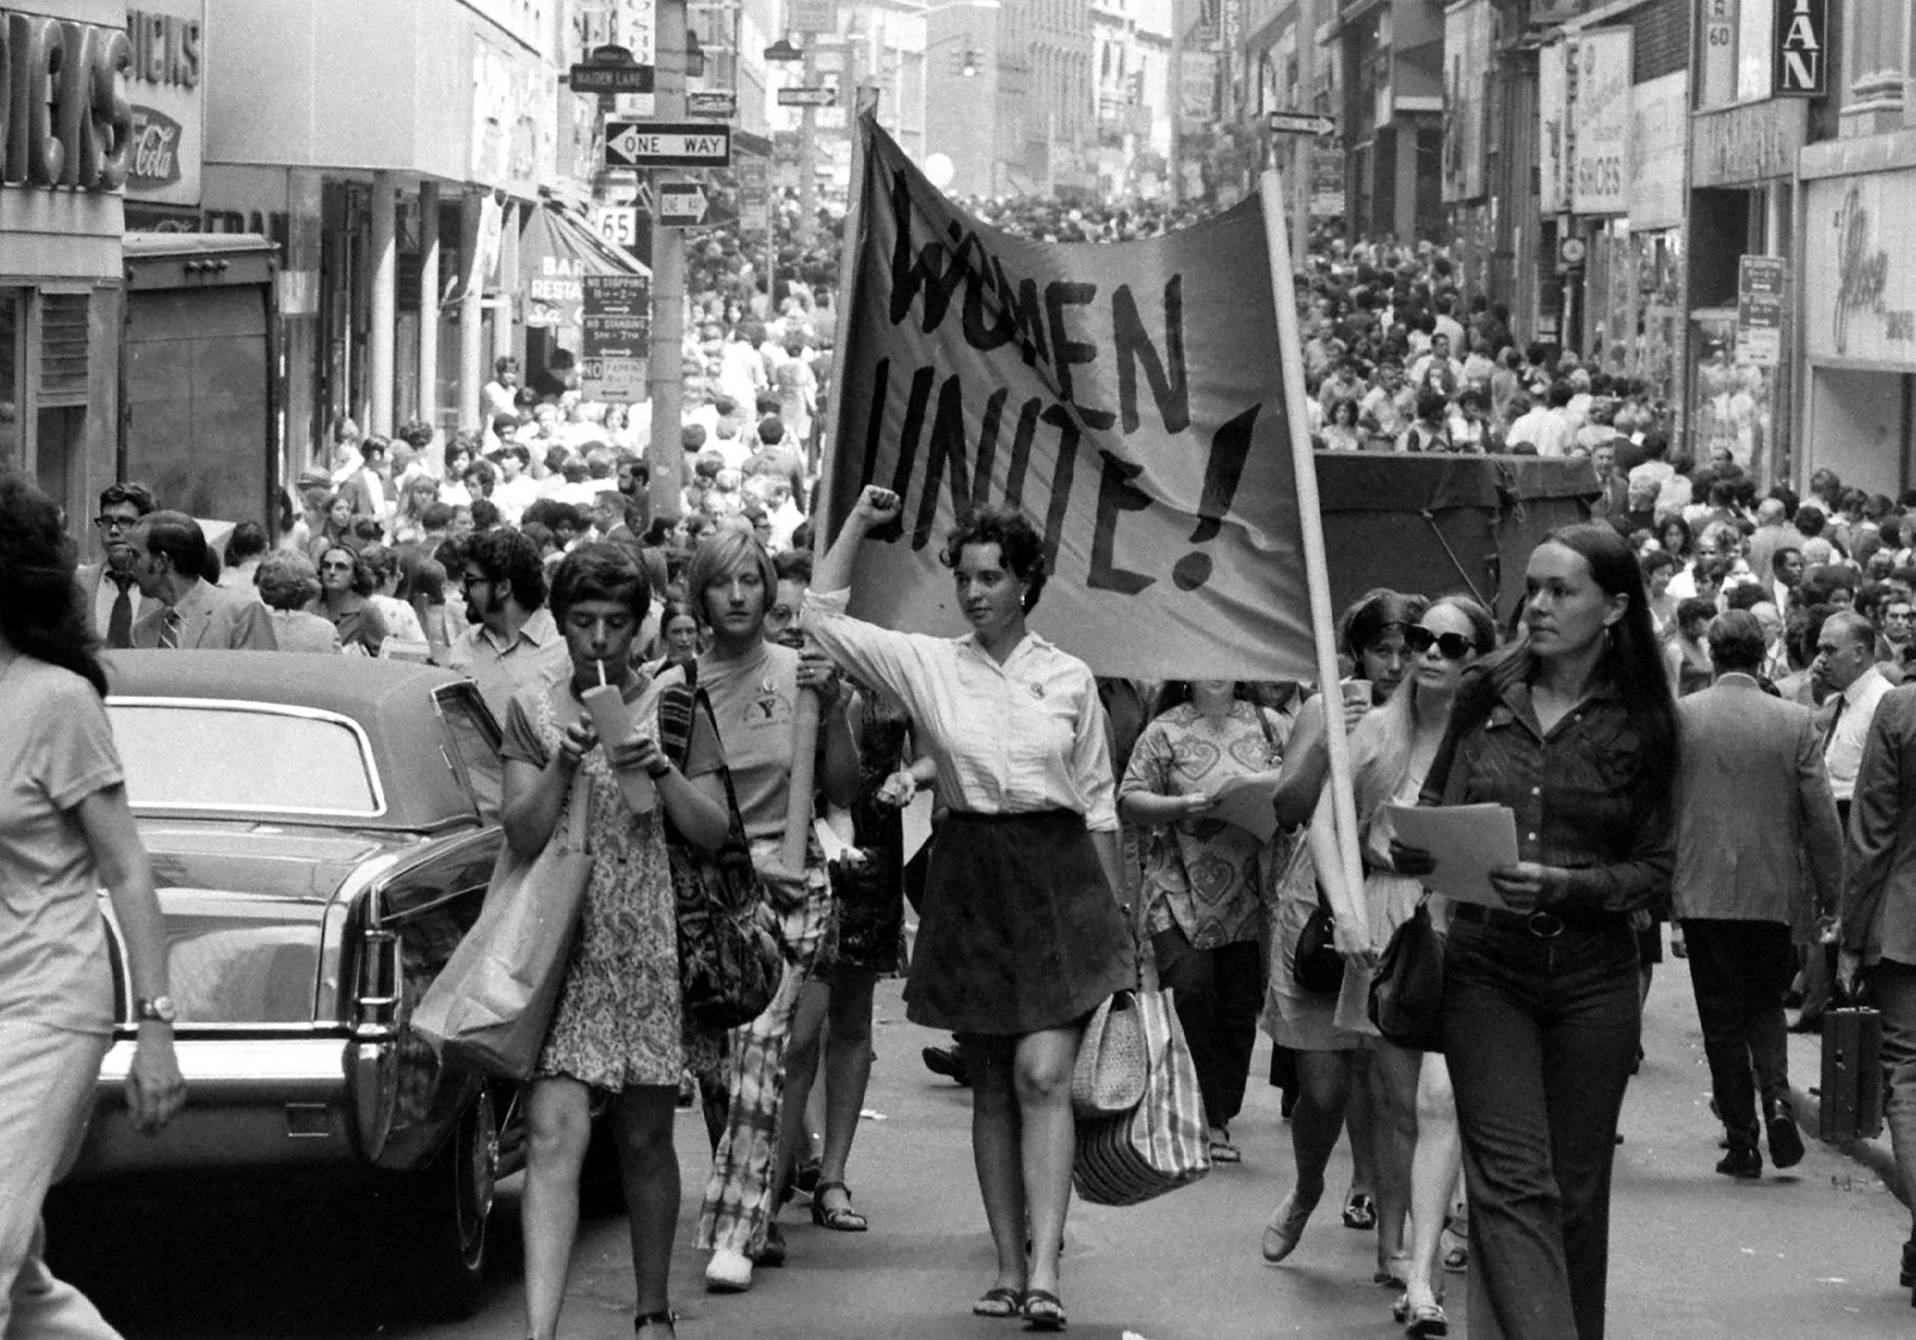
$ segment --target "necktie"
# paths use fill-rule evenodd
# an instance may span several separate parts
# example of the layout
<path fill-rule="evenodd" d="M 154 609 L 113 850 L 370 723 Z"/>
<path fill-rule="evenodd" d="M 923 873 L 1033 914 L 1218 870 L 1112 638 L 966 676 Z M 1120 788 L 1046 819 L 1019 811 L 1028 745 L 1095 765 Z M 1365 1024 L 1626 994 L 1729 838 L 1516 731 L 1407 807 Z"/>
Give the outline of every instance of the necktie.
<path fill-rule="evenodd" d="M 180 645 L 180 632 L 182 620 L 177 610 L 169 606 L 164 609 L 161 616 L 157 645 L 161 649 L 178 649 Z"/>
<path fill-rule="evenodd" d="M 107 635 L 108 648 L 121 649 L 130 648 L 133 613 L 133 604 L 130 592 L 132 577 L 123 578 L 115 574 L 109 574 L 109 578 L 119 589 L 111 610 Z"/>
<path fill-rule="evenodd" d="M 1823 745 L 1826 753 L 1838 728 L 1838 724 L 1847 705 L 1846 695 L 1840 692 L 1835 697 L 1835 707 L 1830 717 L 1826 730 Z"/>

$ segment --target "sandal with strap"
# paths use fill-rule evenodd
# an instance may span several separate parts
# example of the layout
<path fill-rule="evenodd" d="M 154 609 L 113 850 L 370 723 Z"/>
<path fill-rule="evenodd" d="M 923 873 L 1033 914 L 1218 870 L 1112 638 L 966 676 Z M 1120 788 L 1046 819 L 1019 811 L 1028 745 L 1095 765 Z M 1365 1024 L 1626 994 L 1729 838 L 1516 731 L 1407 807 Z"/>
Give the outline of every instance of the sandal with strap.
<path fill-rule="evenodd" d="M 1034 1331 L 1061 1332 L 1067 1329 L 1067 1317 L 1059 1296 L 1051 1291 L 1033 1288 L 1026 1293 L 1022 1311 L 1028 1329 Z"/>
<path fill-rule="evenodd" d="M 840 1232 L 861 1233 L 869 1229 L 868 1219 L 851 1207 L 849 1189 L 843 1181 L 822 1181 L 817 1183 L 812 1195 L 810 1210 L 814 1225 Z M 842 1192 L 846 1203 L 836 1208 L 828 1208 L 825 1203 L 826 1195 L 832 1191 Z"/>
<path fill-rule="evenodd" d="M 635 1332 L 645 1329 L 655 1324 L 662 1325 L 675 1331 L 676 1322 L 679 1318 L 676 1312 L 668 1308 L 649 1313 L 639 1315 L 635 1318 L 634 1327 Z"/>
<path fill-rule="evenodd" d="M 1024 1296 L 1022 1291 L 1006 1286 L 994 1286 L 973 1303 L 971 1310 L 974 1316 L 998 1319 L 1013 1319 L 1022 1315 Z"/>
<path fill-rule="evenodd" d="M 1342 1214 L 1343 1225 L 1351 1230 L 1365 1231 L 1373 1229 L 1377 1226 L 1377 1213 L 1373 1197 L 1366 1193 L 1354 1192 L 1347 1197 Z"/>

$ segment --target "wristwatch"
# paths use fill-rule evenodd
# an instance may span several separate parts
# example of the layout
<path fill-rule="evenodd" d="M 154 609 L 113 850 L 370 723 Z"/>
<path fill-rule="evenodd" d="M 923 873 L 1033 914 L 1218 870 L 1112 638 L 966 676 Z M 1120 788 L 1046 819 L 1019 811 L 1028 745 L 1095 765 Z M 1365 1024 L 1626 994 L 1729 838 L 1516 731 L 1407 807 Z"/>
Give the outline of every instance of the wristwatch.
<path fill-rule="evenodd" d="M 177 1007 L 170 996 L 163 995 L 153 998 L 139 998 L 136 1002 L 136 1018 L 142 1022 L 153 1021 L 172 1026 L 176 1022 L 178 1015 Z"/>

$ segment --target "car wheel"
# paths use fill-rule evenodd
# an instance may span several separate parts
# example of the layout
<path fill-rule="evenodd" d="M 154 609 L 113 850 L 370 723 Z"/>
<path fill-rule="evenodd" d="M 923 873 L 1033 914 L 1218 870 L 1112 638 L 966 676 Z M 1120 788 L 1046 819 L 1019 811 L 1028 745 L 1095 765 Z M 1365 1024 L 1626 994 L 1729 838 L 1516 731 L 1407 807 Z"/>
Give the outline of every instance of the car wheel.
<path fill-rule="evenodd" d="M 465 1111 L 452 1138 L 424 1171 L 405 1175 L 407 1211 L 394 1224 L 401 1249 L 395 1256 L 404 1272 L 401 1287 L 413 1297 L 420 1313 L 438 1319 L 464 1319 L 476 1312 L 483 1288 L 489 1217 L 493 1203 L 498 1163 L 498 1136 L 491 1096 L 483 1087 Z"/>

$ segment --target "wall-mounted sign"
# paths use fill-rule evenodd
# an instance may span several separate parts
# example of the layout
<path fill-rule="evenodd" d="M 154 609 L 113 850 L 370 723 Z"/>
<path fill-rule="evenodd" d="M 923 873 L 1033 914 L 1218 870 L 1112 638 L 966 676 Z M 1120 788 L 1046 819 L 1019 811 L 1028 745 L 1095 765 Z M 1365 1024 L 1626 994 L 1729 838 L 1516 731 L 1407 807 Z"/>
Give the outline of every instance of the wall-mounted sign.
<path fill-rule="evenodd" d="M 126 191 L 129 198 L 144 203 L 198 206 L 201 202 L 205 49 L 204 0 L 141 0 L 140 7 L 127 10 L 127 32 L 133 60 L 127 74 L 133 119 L 132 145 Z"/>
<path fill-rule="evenodd" d="M 1628 210 L 1629 135 L 1631 130 L 1633 33 L 1629 28 L 1586 32 L 1571 46 L 1577 72 L 1573 104 L 1575 129 L 1570 168 L 1571 211 L 1579 215 L 1620 214 Z"/>
<path fill-rule="evenodd" d="M 1774 19 L 1773 88 L 1777 96 L 1823 96 L 1827 91 L 1828 0 L 1775 0 Z"/>
<path fill-rule="evenodd" d="M 131 163 L 133 112 L 126 91 L 134 55 L 126 31 L 0 8 L 0 58 L 7 70 L 12 96 L 0 100 L 0 184 L 115 192 L 123 186 Z"/>
<path fill-rule="evenodd" d="M 1786 280 L 1785 262 L 1782 258 L 1746 255 L 1739 258 L 1738 297 L 1734 360 L 1737 364 L 1775 367 L 1781 364 L 1784 291 Z"/>
<path fill-rule="evenodd" d="M 1908 219 L 1916 216 L 1916 173 L 1905 170 L 1812 180 L 1807 185 L 1804 282 L 1804 340 L 1811 358 L 1852 361 L 1906 369 L 1916 366 L 1916 263 L 1911 263 L 1907 246 L 1899 244 Z"/>

